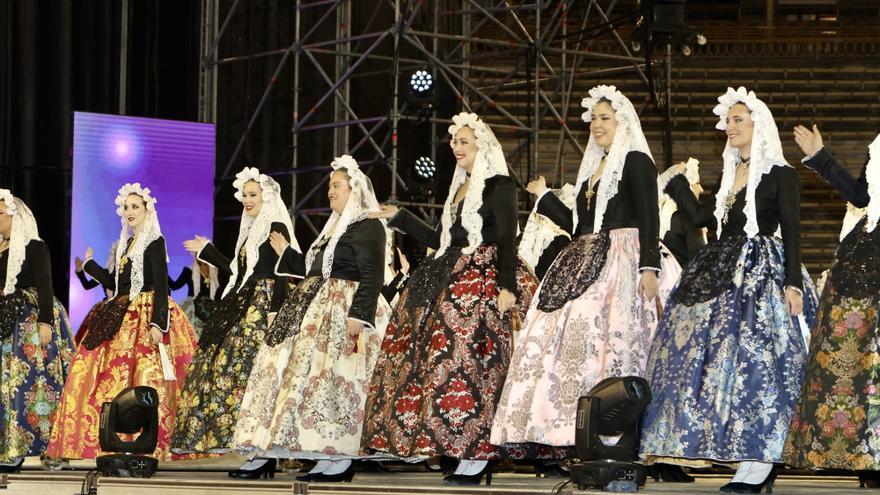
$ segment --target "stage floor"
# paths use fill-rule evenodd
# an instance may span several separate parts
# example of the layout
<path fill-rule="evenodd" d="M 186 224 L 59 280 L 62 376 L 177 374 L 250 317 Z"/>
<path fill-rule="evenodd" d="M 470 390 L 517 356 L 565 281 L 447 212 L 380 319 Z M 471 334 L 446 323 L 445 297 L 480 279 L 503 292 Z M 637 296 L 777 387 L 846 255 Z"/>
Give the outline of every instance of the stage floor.
<path fill-rule="evenodd" d="M 477 494 L 505 495 L 510 494 L 552 494 L 556 486 L 565 480 L 559 478 L 540 479 L 525 473 L 496 473 L 491 486 L 460 488 L 443 486 L 441 475 L 432 473 L 400 472 L 378 474 L 358 473 L 352 483 L 299 483 L 294 480 L 295 473 L 277 473 L 273 480 L 233 481 L 223 472 L 201 471 L 161 471 L 149 479 L 114 478 L 102 477 L 97 480 L 97 495 L 159 495 L 292 494 L 315 495 L 346 494 L 407 494 L 452 494 L 456 495 Z M 79 495 L 87 470 L 46 471 L 25 469 L 21 473 L 5 475 L 0 480 L 4 495 Z M 786 495 L 827 495 L 865 494 L 854 477 L 780 476 L 774 487 L 774 493 Z M 718 488 L 730 479 L 725 476 L 697 476 L 696 482 L 691 484 L 648 483 L 639 493 L 648 494 L 718 494 Z M 560 494 L 604 493 L 600 491 L 578 491 L 569 485 L 561 490 Z"/>

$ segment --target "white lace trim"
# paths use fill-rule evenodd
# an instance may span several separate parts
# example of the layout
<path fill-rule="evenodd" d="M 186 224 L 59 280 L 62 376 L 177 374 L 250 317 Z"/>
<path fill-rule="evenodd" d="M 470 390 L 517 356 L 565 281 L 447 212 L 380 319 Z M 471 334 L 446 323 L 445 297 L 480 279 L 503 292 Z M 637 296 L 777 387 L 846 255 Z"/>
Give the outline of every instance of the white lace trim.
<path fill-rule="evenodd" d="M 750 111 L 754 125 L 751 146 L 748 183 L 746 189 L 746 203 L 744 211 L 747 219 L 745 231 L 749 239 L 758 234 L 759 228 L 757 221 L 755 198 L 755 192 L 763 176 L 771 171 L 774 166 L 789 166 L 784 157 L 778 130 L 771 112 L 764 102 L 757 98 L 753 91 L 747 91 L 743 86 L 737 89 L 729 88 L 726 93 L 718 97 L 719 104 L 713 109 L 713 113 L 721 118 L 715 128 L 726 131 L 726 118 L 730 107 L 737 103 L 744 103 Z M 740 159 L 740 153 L 738 149 L 731 147 L 728 140 L 723 153 L 723 168 L 721 184 L 716 197 L 715 215 L 717 222 L 717 235 L 720 239 L 722 232 L 725 203 L 732 188 L 735 176 L 735 168 Z"/>
<path fill-rule="evenodd" d="M 592 110 L 600 100 L 609 100 L 616 113 L 617 127 L 611 146 L 606 156 L 604 148 L 597 143 L 591 134 L 580 165 L 575 191 L 580 191 L 583 184 L 595 174 L 603 157 L 607 159 L 600 180 L 596 197 L 593 232 L 597 232 L 601 229 L 608 202 L 617 194 L 627 154 L 631 151 L 639 151 L 645 153 L 653 162 L 653 158 L 642 130 L 639 118 L 630 100 L 613 86 L 599 85 L 589 91 L 589 97 L 582 99 L 582 105 L 586 110 L 582 115 L 583 122 L 591 123 Z M 578 220 L 577 207 L 572 209 L 574 230 L 577 230 Z"/>
<path fill-rule="evenodd" d="M 142 187 L 140 183 L 126 183 L 119 189 L 115 202 L 117 206 L 116 214 L 120 216 L 121 227 L 120 236 L 116 247 L 115 266 L 119 267 L 122 258 L 128 250 L 128 258 L 131 265 L 131 285 L 129 295 L 130 299 L 136 298 L 142 291 L 144 280 L 144 254 L 146 247 L 162 236 L 155 205 L 157 201 L 151 194 L 150 189 Z M 146 214 L 140 232 L 130 249 L 128 249 L 128 240 L 133 234 L 124 217 L 124 204 L 127 197 L 132 194 L 138 195 L 145 201 Z M 119 295 L 119 270 L 114 271 L 116 287 L 114 295 Z"/>
<path fill-rule="evenodd" d="M 271 225 L 276 222 L 284 224 L 288 231 L 292 248 L 301 253 L 299 245 L 295 237 L 289 213 L 281 197 L 279 184 L 272 178 L 259 172 L 256 167 L 246 167 L 236 175 L 236 180 L 232 183 L 236 190 L 234 196 L 238 201 L 243 202 L 243 188 L 248 181 L 255 181 L 261 188 L 263 202 L 256 219 L 243 212 L 241 219 L 239 232 L 233 257 L 230 263 L 231 274 L 228 283 L 223 292 L 223 298 L 234 289 L 238 292 L 252 275 L 259 256 L 259 248 L 268 239 L 271 229 Z M 239 286 L 235 286 L 238 276 L 238 255 L 243 246 L 246 254 L 245 267 L 245 273 Z"/>
<path fill-rule="evenodd" d="M 453 124 L 449 126 L 448 131 L 453 137 L 464 126 L 470 127 L 474 132 L 477 151 L 470 177 L 470 182 L 468 190 L 463 201 L 461 217 L 462 225 L 468 233 L 468 246 L 462 249 L 462 253 L 471 254 L 482 242 L 482 228 L 483 220 L 478 211 L 482 206 L 485 181 L 496 175 L 509 176 L 506 161 L 501 145 L 489 127 L 474 113 L 461 112 L 452 118 Z M 467 179 L 467 173 L 462 167 L 456 167 L 445 202 L 441 218 L 442 229 L 439 249 L 434 254 L 435 258 L 442 256 L 451 243 L 452 212 L 454 196 Z"/>
<path fill-rule="evenodd" d="M 842 227 L 839 236 L 839 240 L 842 241 L 856 225 L 866 214 L 868 208 L 858 208 L 851 203 L 847 202 L 846 207 L 847 211 L 843 220 Z"/>
<path fill-rule="evenodd" d="M 194 298 L 200 294 L 201 288 L 201 281 L 202 277 L 198 259 L 196 254 L 193 262 L 191 270 L 192 271 L 193 295 Z M 219 287 L 219 283 L 218 268 L 208 263 L 204 263 L 208 267 L 209 277 L 209 297 L 213 300 Z"/>
<path fill-rule="evenodd" d="M 0 199 L 7 205 L 6 214 L 12 216 L 12 222 L 8 250 L 6 281 L 3 290 L 3 295 L 9 295 L 14 292 L 18 276 L 26 256 L 26 247 L 31 240 L 40 240 L 37 224 L 31 210 L 19 198 L 15 198 L 8 189 L 0 189 Z"/>
<path fill-rule="evenodd" d="M 349 177 L 349 184 L 351 191 L 342 213 L 333 212 L 320 233 L 310 247 L 306 255 L 306 272 L 310 270 L 317 252 L 320 250 L 319 245 L 335 224 L 335 229 L 328 241 L 322 259 L 322 278 L 329 278 L 332 271 L 335 249 L 338 242 L 347 229 L 349 225 L 367 218 L 367 213 L 379 211 L 379 206 L 370 179 L 360 170 L 356 161 L 349 155 L 343 155 L 334 159 L 331 165 L 334 171 L 345 170 Z"/>
<path fill-rule="evenodd" d="M 880 136 L 879 134 L 869 146 L 869 158 L 866 170 L 866 177 L 868 185 L 869 202 L 866 211 L 867 216 L 866 231 L 871 232 L 875 229 L 880 219 Z"/>
<path fill-rule="evenodd" d="M 696 184 L 700 182 L 699 171 L 699 162 L 696 158 L 689 157 L 685 167 L 685 173 L 678 172 L 675 167 L 670 167 L 658 176 L 658 191 L 660 220 L 659 229 L 659 238 L 662 240 L 671 227 L 671 217 L 678 210 L 676 202 L 664 192 L 667 185 L 673 178 L 679 175 L 684 175 L 691 185 Z"/>
<path fill-rule="evenodd" d="M 533 270 L 537 265 L 543 252 L 557 236 L 562 235 L 570 238 L 570 234 L 561 228 L 548 218 L 537 212 L 538 201 L 536 202 L 524 228 L 518 249 L 518 254 Z M 553 190 L 552 193 L 557 195 L 562 202 L 569 208 L 576 208 L 574 185 L 565 183 L 561 190 Z"/>

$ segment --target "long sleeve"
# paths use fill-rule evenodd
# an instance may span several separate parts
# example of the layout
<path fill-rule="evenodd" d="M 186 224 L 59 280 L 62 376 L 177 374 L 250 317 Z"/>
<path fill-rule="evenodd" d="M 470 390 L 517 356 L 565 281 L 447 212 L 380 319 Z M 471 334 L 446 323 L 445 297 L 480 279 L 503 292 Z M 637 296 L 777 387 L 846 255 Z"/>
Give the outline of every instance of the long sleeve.
<path fill-rule="evenodd" d="M 699 202 L 694 196 L 689 183 L 684 175 L 679 175 L 670 180 L 664 191 L 667 194 L 675 201 L 679 211 L 682 211 L 687 217 L 688 222 L 693 226 L 698 228 L 711 227 L 717 222 L 714 215 L 714 201 Z"/>
<path fill-rule="evenodd" d="M 197 257 L 199 260 L 209 264 L 217 268 L 220 273 L 228 277 L 232 272 L 230 265 L 230 259 L 223 255 L 210 241 L 198 254 Z"/>
<path fill-rule="evenodd" d="M 295 250 L 290 246 L 288 246 L 279 258 L 274 271 L 276 275 L 281 275 L 285 276 L 302 278 L 306 274 L 305 259 L 303 254 Z"/>
<path fill-rule="evenodd" d="M 492 194 L 491 203 L 492 212 L 495 218 L 496 234 L 498 285 L 503 288 L 518 296 L 516 281 L 517 258 L 516 249 L 517 221 L 518 210 L 517 205 L 517 193 L 515 183 L 507 176 L 497 176 L 492 179 L 495 184 Z"/>
<path fill-rule="evenodd" d="M 83 270 L 75 271 L 76 275 L 82 286 L 84 290 L 90 290 L 95 287 L 101 285 L 98 281 L 94 279 L 89 279 L 86 275 L 84 269 Z"/>
<path fill-rule="evenodd" d="M 817 173 L 829 183 L 843 196 L 845 200 L 860 208 L 866 207 L 870 200 L 866 175 L 866 166 L 862 168 L 860 176 L 855 180 L 845 168 L 840 165 L 827 149 L 823 147 L 813 156 L 802 163 Z"/>
<path fill-rule="evenodd" d="M 358 287 L 354 295 L 348 316 L 374 326 L 375 313 L 379 295 L 383 286 L 385 253 L 385 233 L 384 228 L 379 220 L 364 220 L 356 233 L 354 254 L 360 277 Z"/>
<path fill-rule="evenodd" d="M 548 191 L 539 198 L 537 205 L 537 212 L 542 215 L 548 218 L 563 230 L 574 236 L 574 231 L 577 226 L 573 225 L 573 215 L 572 210 L 567 207 L 552 191 Z"/>
<path fill-rule="evenodd" d="M 657 188 L 657 174 L 656 167 L 647 155 L 640 153 L 630 153 L 624 166 L 629 190 L 630 200 L 634 203 L 639 233 L 640 270 L 651 269 L 660 270 L 659 232 L 659 212 Z"/>
<path fill-rule="evenodd" d="M 270 304 L 270 312 L 277 312 L 282 305 L 287 295 L 288 287 L 288 277 L 285 275 L 280 275 L 276 274 L 274 277 L 274 284 L 272 296 Z M 284 224 L 276 222 L 271 225 L 271 230 L 282 234 L 287 241 L 290 242 L 290 234 Z M 274 257 L 275 253 L 274 251 L 270 246 L 268 250 Z M 264 244 L 264 245 L 269 243 L 268 239 Z"/>
<path fill-rule="evenodd" d="M 801 266 L 800 225 L 800 181 L 797 173 L 792 167 L 774 167 L 778 175 L 778 188 L 777 205 L 784 252 L 785 272 L 784 285 L 793 287 L 802 290 L 803 280 Z"/>
<path fill-rule="evenodd" d="M 54 326 L 54 293 L 51 275 L 51 260 L 48 247 L 45 243 L 38 241 L 31 241 L 26 248 L 26 258 L 34 277 L 35 285 L 37 289 L 38 309 L 39 307 L 38 322 Z"/>
<path fill-rule="evenodd" d="M 115 277 L 103 267 L 99 265 L 93 260 L 89 259 L 83 264 L 84 271 L 95 279 L 105 288 L 111 291 L 115 291 L 116 287 L 115 281 Z"/>
<path fill-rule="evenodd" d="M 190 267 L 183 267 L 183 268 L 177 278 L 178 279 L 174 279 L 168 278 L 168 285 L 170 290 L 177 290 L 192 284 L 192 271 Z"/>
<path fill-rule="evenodd" d="M 405 208 L 400 208 L 397 213 L 389 221 L 388 225 L 396 230 L 400 231 L 412 237 L 418 242 L 423 245 L 434 249 L 438 249 L 440 245 L 440 232 L 436 230 L 428 225 Z"/>
<path fill-rule="evenodd" d="M 390 304 L 394 298 L 401 289 L 405 281 L 405 274 L 402 272 L 398 272 L 391 282 L 384 286 L 381 292 L 387 302 Z"/>
<path fill-rule="evenodd" d="M 145 269 L 150 269 L 153 282 L 153 303 L 151 323 L 164 333 L 168 332 L 168 296 L 169 292 L 166 256 L 166 251 L 164 239 L 160 237 L 149 245 L 145 251 Z"/>

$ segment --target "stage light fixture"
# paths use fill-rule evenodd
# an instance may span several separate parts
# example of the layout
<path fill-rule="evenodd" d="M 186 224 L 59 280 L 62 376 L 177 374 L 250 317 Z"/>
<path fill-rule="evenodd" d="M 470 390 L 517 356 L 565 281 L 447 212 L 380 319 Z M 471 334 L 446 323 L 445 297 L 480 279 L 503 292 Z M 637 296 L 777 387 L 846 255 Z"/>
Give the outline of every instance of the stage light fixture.
<path fill-rule="evenodd" d="M 104 402 L 101 411 L 99 431 L 99 441 L 102 451 L 124 453 L 100 456 L 96 460 L 98 470 L 106 475 L 115 476 L 148 478 L 155 472 L 158 465 L 157 459 L 144 455 L 134 455 L 152 453 L 156 448 L 158 440 L 158 412 L 159 398 L 156 389 L 146 386 L 124 388 L 111 402 Z M 136 439 L 123 441 L 118 434 L 132 435 L 140 433 Z"/>
<path fill-rule="evenodd" d="M 640 436 L 642 414 L 651 400 L 650 386 L 644 378 L 633 376 L 608 378 L 600 382 L 585 396 L 579 399 L 576 425 L 575 452 L 581 462 L 571 465 L 571 481 L 581 489 L 590 487 L 619 492 L 635 492 L 639 486 L 644 484 L 646 477 L 646 467 L 631 461 L 637 460 Z"/>
<path fill-rule="evenodd" d="M 418 176 L 423 179 L 427 180 L 431 180 L 434 176 L 436 171 L 436 167 L 433 161 L 430 157 L 422 156 L 417 158 L 414 164 L 415 171 Z"/>
<path fill-rule="evenodd" d="M 423 94 L 431 90 L 433 86 L 433 77 L 427 70 L 419 69 L 410 77 L 410 86 L 414 93 L 419 94 Z"/>

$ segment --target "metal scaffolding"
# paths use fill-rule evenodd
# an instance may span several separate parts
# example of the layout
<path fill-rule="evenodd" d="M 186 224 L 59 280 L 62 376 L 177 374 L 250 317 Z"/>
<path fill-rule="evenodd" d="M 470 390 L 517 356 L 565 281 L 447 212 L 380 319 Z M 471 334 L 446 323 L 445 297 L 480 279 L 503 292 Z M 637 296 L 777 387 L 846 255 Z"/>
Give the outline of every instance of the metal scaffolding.
<path fill-rule="evenodd" d="M 242 148 L 282 71 L 292 71 L 294 91 L 298 90 L 306 74 L 323 82 L 325 91 L 308 98 L 297 92 L 291 113 L 292 153 L 288 174 L 294 186 L 291 213 L 318 233 L 313 217 L 327 214 L 328 209 L 314 206 L 326 182 L 326 165 L 302 162 L 300 145 L 309 133 L 330 133 L 334 154 L 357 154 L 360 163 L 387 167 L 391 172 L 390 200 L 409 187 L 400 172 L 409 163 L 399 163 L 398 124 L 413 117 L 407 111 L 406 81 L 415 69 L 428 66 L 457 100 L 461 109 L 478 113 L 493 129 L 504 146 L 511 176 L 521 187 L 540 172 L 557 184 L 572 179 L 578 168 L 565 163 L 579 163 L 587 135 L 580 121 L 579 81 L 612 75 L 617 79 L 629 77 L 646 85 L 650 96 L 642 106 L 657 104 L 649 58 L 635 55 L 617 27 L 633 25 L 637 15 L 631 2 L 586 0 L 380 0 L 361 32 L 353 32 L 352 13 L 355 0 L 295 0 L 294 43 L 277 49 L 222 59 L 217 56 L 227 25 L 248 0 L 234 0 L 223 13 L 220 0 L 202 0 L 202 60 L 200 92 L 200 115 L 203 120 L 217 122 L 217 67 L 265 57 L 278 58 L 274 74 L 266 84 L 233 153 L 218 170 L 217 184 L 231 179 Z M 388 74 L 393 85 L 389 110 L 381 115 L 360 115 L 350 106 L 351 84 L 356 78 L 382 72 Z M 431 116 L 432 155 L 441 139 L 436 131 L 450 121 Z M 297 177 L 305 173 L 313 174 L 306 187 L 296 187 Z M 416 205 L 427 211 L 436 206 L 429 202 Z M 317 22 L 303 23 L 305 13 L 313 20 L 318 11 Z M 597 40 L 603 47 L 601 51 L 592 48 Z M 394 12 L 385 19 L 379 12 Z"/>

